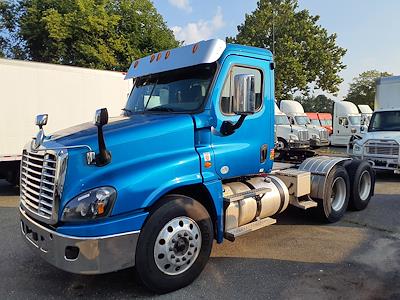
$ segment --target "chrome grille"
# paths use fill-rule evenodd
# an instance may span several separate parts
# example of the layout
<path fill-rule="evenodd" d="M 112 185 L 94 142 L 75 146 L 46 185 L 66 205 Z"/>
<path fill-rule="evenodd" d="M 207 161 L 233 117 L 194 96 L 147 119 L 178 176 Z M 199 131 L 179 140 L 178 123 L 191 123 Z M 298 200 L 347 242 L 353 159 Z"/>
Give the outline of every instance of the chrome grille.
<path fill-rule="evenodd" d="M 308 130 L 302 130 L 298 131 L 299 140 L 304 141 L 308 141 L 309 139 L 309 135 Z"/>
<path fill-rule="evenodd" d="M 323 140 L 328 140 L 328 134 L 327 130 L 321 130 L 319 131 L 320 139 Z"/>
<path fill-rule="evenodd" d="M 44 152 L 32 153 L 24 149 L 21 161 L 20 199 L 23 206 L 30 212 L 46 220 L 51 220 L 53 215 L 56 190 L 56 186 L 55 181 L 56 177 L 57 159 L 56 155 Z"/>
<path fill-rule="evenodd" d="M 376 155 L 395 156 L 399 156 L 399 144 L 394 141 L 381 141 L 383 142 L 375 141 L 371 141 L 366 144 L 365 149 L 365 150 L 367 154 Z"/>

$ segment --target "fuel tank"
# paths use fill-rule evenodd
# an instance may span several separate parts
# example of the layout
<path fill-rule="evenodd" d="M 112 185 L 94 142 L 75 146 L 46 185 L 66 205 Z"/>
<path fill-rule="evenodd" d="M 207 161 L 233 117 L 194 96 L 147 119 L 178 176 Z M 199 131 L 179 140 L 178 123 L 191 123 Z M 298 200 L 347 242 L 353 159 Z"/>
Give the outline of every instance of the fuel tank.
<path fill-rule="evenodd" d="M 289 194 L 288 189 L 282 180 L 274 176 L 270 176 L 266 177 L 254 177 L 245 181 L 231 182 L 223 185 L 224 191 L 224 198 L 236 194 L 250 192 L 256 189 L 266 189 L 265 193 L 260 194 L 256 196 L 245 198 L 241 200 L 229 203 L 229 204 L 225 211 L 225 231 L 247 224 L 255 220 L 273 216 L 285 210 L 289 203 Z"/>

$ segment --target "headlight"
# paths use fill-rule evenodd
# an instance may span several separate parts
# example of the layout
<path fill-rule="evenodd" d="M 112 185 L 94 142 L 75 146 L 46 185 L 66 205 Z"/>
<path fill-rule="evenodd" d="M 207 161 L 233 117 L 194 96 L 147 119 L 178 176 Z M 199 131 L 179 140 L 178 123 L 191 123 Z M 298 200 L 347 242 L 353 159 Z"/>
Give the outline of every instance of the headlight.
<path fill-rule="evenodd" d="M 292 140 L 299 140 L 298 136 L 294 134 L 289 134 L 289 138 Z"/>
<path fill-rule="evenodd" d="M 354 144 L 353 151 L 354 152 L 360 153 L 362 151 L 362 147 L 360 145 L 356 144 Z"/>
<path fill-rule="evenodd" d="M 61 221 L 80 221 L 96 219 L 105 217 L 109 215 L 113 206 L 117 194 L 115 189 L 111 187 L 99 187 L 81 194 L 68 202 L 64 209 L 62 214 Z"/>

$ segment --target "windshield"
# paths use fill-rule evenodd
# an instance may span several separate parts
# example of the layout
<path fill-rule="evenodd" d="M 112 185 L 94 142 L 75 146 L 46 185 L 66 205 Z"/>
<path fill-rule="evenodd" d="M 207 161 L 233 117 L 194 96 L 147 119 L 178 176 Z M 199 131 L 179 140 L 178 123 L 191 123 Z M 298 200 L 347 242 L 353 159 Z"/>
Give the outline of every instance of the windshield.
<path fill-rule="evenodd" d="M 332 126 L 332 120 L 328 119 L 320 119 L 321 125 L 326 126 Z"/>
<path fill-rule="evenodd" d="M 159 112 L 193 112 L 200 109 L 206 98 L 216 70 L 216 63 L 211 64 L 204 64 L 151 75 L 138 78 L 136 80 L 127 102 L 126 107 L 122 110 L 128 115 L 133 113 L 148 112 L 154 111 Z"/>
<path fill-rule="evenodd" d="M 374 113 L 371 119 L 368 131 L 372 132 L 375 131 L 400 131 L 400 111 L 387 111 L 385 112 L 378 112 Z"/>
<path fill-rule="evenodd" d="M 315 119 L 311 119 L 311 124 L 315 125 L 320 126 L 320 124 L 319 120 Z"/>
<path fill-rule="evenodd" d="M 349 116 L 350 123 L 353 125 L 361 125 L 361 116 Z"/>
<path fill-rule="evenodd" d="M 310 124 L 310 121 L 308 117 L 306 116 L 295 116 L 296 121 L 298 125 L 303 125 Z"/>
<path fill-rule="evenodd" d="M 288 118 L 286 115 L 275 115 L 275 125 L 290 125 Z"/>

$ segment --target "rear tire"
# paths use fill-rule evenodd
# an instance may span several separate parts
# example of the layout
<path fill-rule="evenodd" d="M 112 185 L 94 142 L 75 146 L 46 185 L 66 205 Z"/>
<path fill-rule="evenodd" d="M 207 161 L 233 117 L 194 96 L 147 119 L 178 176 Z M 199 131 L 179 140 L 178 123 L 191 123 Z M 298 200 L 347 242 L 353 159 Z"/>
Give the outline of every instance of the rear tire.
<path fill-rule="evenodd" d="M 138 276 L 147 288 L 159 294 L 170 292 L 186 286 L 194 281 L 204 268 L 209 258 L 212 247 L 214 234 L 212 221 L 208 212 L 204 206 L 192 198 L 181 195 L 169 195 L 164 197 L 162 205 L 157 207 L 151 214 L 141 231 L 136 250 L 135 263 Z"/>
<path fill-rule="evenodd" d="M 368 205 L 370 200 L 373 195 L 374 191 L 375 179 L 375 173 L 372 168 L 370 164 L 366 161 L 358 160 L 354 160 L 346 166 L 350 179 L 351 177 L 350 185 L 350 189 L 349 209 L 359 211 L 365 209 Z"/>
<path fill-rule="evenodd" d="M 349 176 L 345 168 L 341 166 L 335 166 L 329 173 L 326 180 L 324 194 L 324 199 L 320 200 L 316 209 L 317 216 L 325 222 L 332 223 L 339 221 L 343 216 L 347 209 L 350 193 L 350 185 Z"/>

